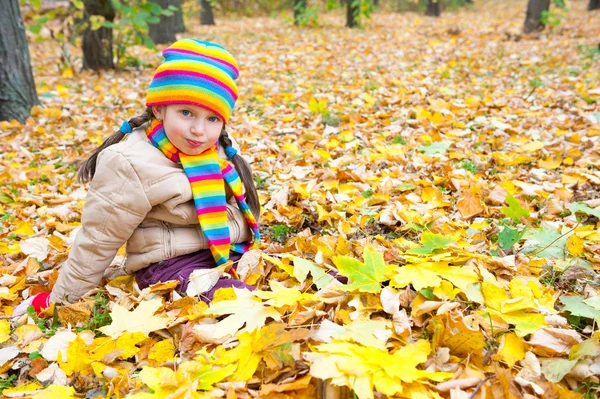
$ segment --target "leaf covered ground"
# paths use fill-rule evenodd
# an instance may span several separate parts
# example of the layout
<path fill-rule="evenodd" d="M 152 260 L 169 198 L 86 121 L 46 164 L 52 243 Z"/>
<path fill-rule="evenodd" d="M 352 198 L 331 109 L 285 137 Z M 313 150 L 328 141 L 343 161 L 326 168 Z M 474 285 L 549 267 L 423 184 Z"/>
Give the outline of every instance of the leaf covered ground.
<path fill-rule="evenodd" d="M 490 2 L 436 19 L 414 14 L 376 13 L 362 30 L 346 30 L 341 12 L 320 16 L 320 27 L 297 29 L 282 17 L 218 21 L 217 27 L 190 27 L 189 36 L 221 43 L 237 57 L 242 73 L 238 83 L 241 93 L 230 129 L 252 163 L 264 208 L 262 249 L 248 253 L 238 265 L 239 277 L 259 288 L 254 292 L 221 290 L 210 305 L 176 293 L 176 285 L 166 282 L 140 292 L 131 276 L 116 276 L 126 254 L 121 250 L 103 286 L 78 303 L 49 310 L 48 318 L 10 316 L 24 298 L 51 288 L 80 223 L 86 188 L 75 181 L 76 164 L 126 119 L 143 111 L 144 91 L 161 56 L 155 51 L 135 47 L 131 52 L 147 65 L 96 74 L 62 66 L 62 51 L 51 41 L 29 43 L 36 84 L 43 107 L 36 107 L 27 123 L 1 122 L 0 253 L 0 387 L 7 398 L 33 394 L 35 398 L 102 397 L 157 398 L 259 397 L 272 399 L 317 397 L 318 380 L 351 388 L 358 398 L 388 397 L 409 398 L 562 398 L 597 397 L 600 384 L 600 94 L 599 13 L 585 12 L 583 2 L 573 2 L 561 25 L 527 37 L 520 34 L 526 1 Z"/>

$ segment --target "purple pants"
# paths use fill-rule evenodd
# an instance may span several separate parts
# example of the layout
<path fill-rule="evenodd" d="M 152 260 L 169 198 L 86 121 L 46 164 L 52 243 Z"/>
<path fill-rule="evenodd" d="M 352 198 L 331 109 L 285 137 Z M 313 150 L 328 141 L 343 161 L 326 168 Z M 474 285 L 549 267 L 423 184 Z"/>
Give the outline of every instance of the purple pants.
<path fill-rule="evenodd" d="M 189 281 L 189 277 L 194 270 L 210 269 L 217 266 L 209 249 L 198 251 L 194 253 L 180 256 L 156 263 L 151 264 L 147 267 L 136 272 L 136 280 L 141 290 L 155 283 L 164 282 L 171 280 L 177 280 L 181 283 L 176 290 L 185 292 Z M 201 299 L 206 302 L 210 302 L 213 298 L 215 292 L 219 289 L 233 287 L 240 289 L 245 288 L 252 291 L 253 287 L 239 280 L 223 278 L 219 280 L 215 286 L 209 291 L 202 295 Z M 241 254 L 235 252 L 231 252 L 230 259 L 235 262 L 241 258 Z"/>

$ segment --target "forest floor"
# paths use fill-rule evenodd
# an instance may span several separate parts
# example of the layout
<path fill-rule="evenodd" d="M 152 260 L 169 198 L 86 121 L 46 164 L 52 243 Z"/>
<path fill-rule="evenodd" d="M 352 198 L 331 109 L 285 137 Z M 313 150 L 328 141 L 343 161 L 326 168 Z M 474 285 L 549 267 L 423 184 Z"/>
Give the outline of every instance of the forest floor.
<path fill-rule="evenodd" d="M 416 14 L 375 13 L 362 29 L 347 30 L 341 11 L 321 16 L 319 27 L 295 28 L 284 18 L 219 19 L 216 27 L 189 26 L 185 36 L 222 43 L 238 60 L 240 97 L 228 128 L 253 166 L 263 208 L 263 242 L 238 263 L 239 278 L 258 287 L 256 292 L 221 290 L 211 305 L 177 294 L 175 284 L 165 283 L 140 291 L 131 276 L 116 277 L 76 304 L 50 309 L 48 317 L 10 317 L 16 306 L 29 295 L 51 288 L 77 231 L 86 191 L 75 179 L 77 164 L 124 120 L 142 112 L 146 89 L 161 53 L 136 46 L 130 52 L 145 65 L 100 73 L 80 72 L 80 52 L 71 48 L 67 57 L 74 66 L 65 68 L 60 58 L 64 53 L 53 40 L 29 43 L 40 103 L 26 123 L 0 122 L 0 168 L 0 237 L 0 387 L 7 398 L 33 394 L 35 398 L 102 397 L 155 398 L 315 398 L 319 379 L 351 388 L 358 398 L 388 397 L 425 398 L 594 398 L 600 393 L 600 51 L 600 12 L 585 12 L 585 2 L 573 0 L 559 25 L 528 36 L 521 33 L 526 1 L 492 2 L 431 18 Z M 334 271 L 350 279 L 345 285 L 326 272 Z M 126 254 L 122 248 L 114 263 L 121 264 Z"/>

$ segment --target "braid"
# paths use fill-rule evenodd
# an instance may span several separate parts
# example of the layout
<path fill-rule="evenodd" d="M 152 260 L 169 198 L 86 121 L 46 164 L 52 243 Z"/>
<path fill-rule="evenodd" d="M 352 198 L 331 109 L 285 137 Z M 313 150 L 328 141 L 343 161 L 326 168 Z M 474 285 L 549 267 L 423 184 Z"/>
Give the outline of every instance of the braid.
<path fill-rule="evenodd" d="M 260 204 L 256 187 L 253 180 L 251 167 L 245 159 L 238 153 L 234 155 L 231 159 L 232 162 L 243 183 L 245 190 L 245 195 L 248 205 L 256 220 L 258 221 L 260 214 Z M 233 143 L 224 127 L 219 138 L 219 144 L 225 149 L 232 147 Z"/>
<path fill-rule="evenodd" d="M 91 181 L 95 174 L 97 158 L 100 153 L 106 148 L 121 141 L 125 137 L 124 133 L 119 130 L 106 138 L 104 142 L 95 150 L 92 153 L 82 164 L 78 172 L 77 178 L 81 182 L 86 182 Z M 132 129 L 142 126 L 145 123 L 152 119 L 153 116 L 151 107 L 147 107 L 145 111 L 140 115 L 133 117 L 128 121 Z"/>

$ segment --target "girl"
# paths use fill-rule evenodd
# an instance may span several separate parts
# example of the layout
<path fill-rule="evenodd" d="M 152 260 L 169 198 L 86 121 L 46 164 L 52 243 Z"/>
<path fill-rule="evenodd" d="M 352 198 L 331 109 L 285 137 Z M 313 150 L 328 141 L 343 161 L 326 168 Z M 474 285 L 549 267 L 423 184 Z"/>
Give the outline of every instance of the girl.
<path fill-rule="evenodd" d="M 160 281 L 179 280 L 179 291 L 186 291 L 190 274 L 195 270 L 210 268 L 238 260 L 245 251 L 257 244 L 260 238 L 256 221 L 260 206 L 249 165 L 239 154 L 224 128 L 229 119 L 238 96 L 235 80 L 238 76 L 237 62 L 226 50 L 217 44 L 184 38 L 163 51 L 164 61 L 157 69 L 147 92 L 145 113 L 123 123 L 119 131 L 111 136 L 83 163 L 78 176 L 83 181 L 91 181 L 81 220 L 82 225 L 51 294 L 39 294 L 31 301 L 37 311 L 54 303 L 74 302 L 91 289 L 98 287 L 105 271 L 123 243 L 127 242 L 127 259 L 125 271 L 136 274 L 137 285 L 143 288 Z M 216 289 L 229 286 L 250 288 L 241 281 L 230 279 L 220 281 L 205 297 L 210 301 Z"/>

